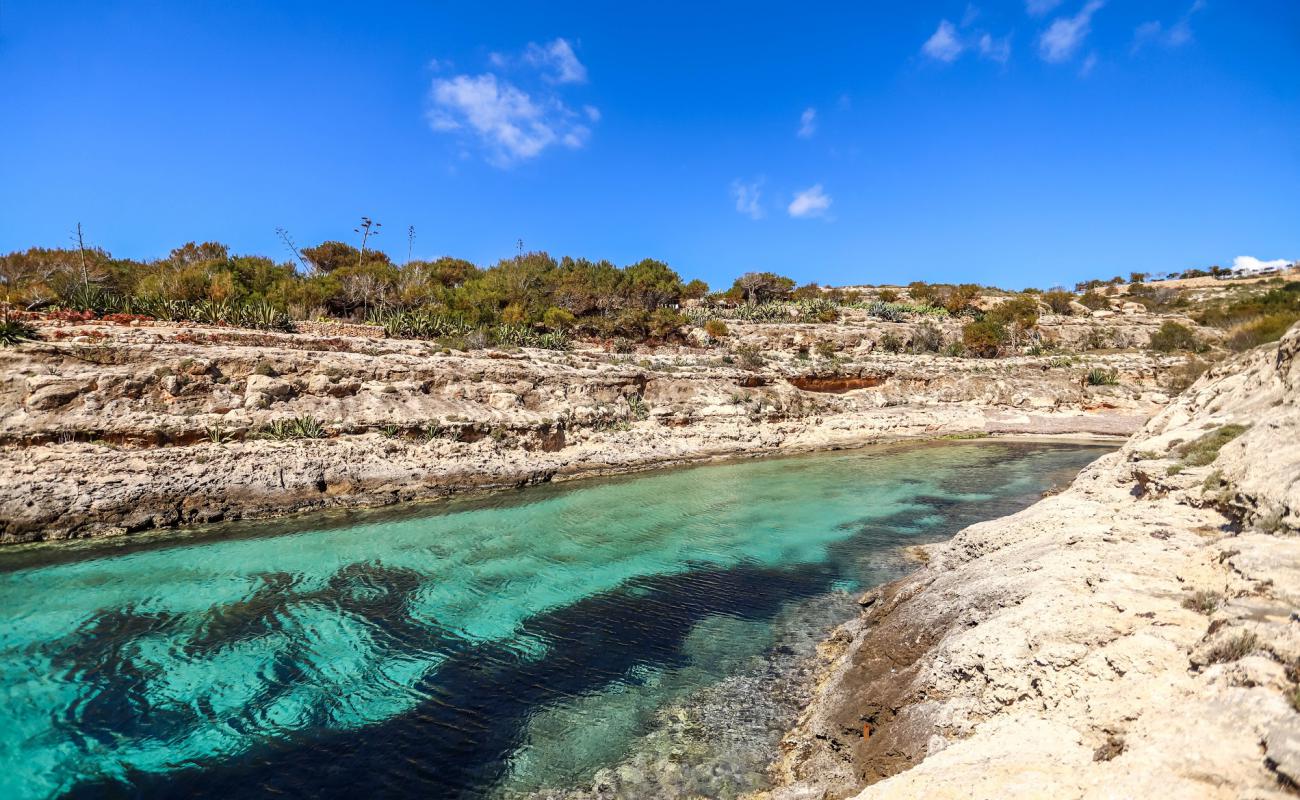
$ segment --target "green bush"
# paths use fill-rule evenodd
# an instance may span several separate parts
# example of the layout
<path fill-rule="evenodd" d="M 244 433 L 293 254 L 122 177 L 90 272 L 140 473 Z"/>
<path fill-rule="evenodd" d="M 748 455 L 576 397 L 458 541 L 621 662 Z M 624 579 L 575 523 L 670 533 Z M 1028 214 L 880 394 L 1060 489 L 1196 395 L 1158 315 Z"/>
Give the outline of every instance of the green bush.
<path fill-rule="evenodd" d="M 1093 310 L 1109 309 L 1109 303 L 1107 299 L 1101 295 L 1090 289 L 1080 296 L 1078 300 L 1081 304 Z"/>
<path fill-rule="evenodd" d="M 1009 340 L 1009 334 L 1005 326 L 994 319 L 987 318 L 967 323 L 962 330 L 962 344 L 966 352 L 982 358 L 994 358 L 1001 354 L 1003 348 Z"/>
<path fill-rule="evenodd" d="M 766 359 L 763 354 L 760 348 L 755 345 L 749 344 L 742 344 L 735 347 L 733 352 L 743 366 L 752 369 L 756 369 L 761 367 L 766 363 Z"/>
<path fill-rule="evenodd" d="M 1193 467 L 1208 465 L 1216 460 L 1222 447 L 1248 430 L 1248 426 L 1237 424 L 1228 424 L 1202 435 L 1196 439 L 1179 447 L 1178 452 L 1184 465 Z"/>
<path fill-rule="evenodd" d="M 1197 353 L 1205 352 L 1209 347 L 1198 338 L 1192 330 L 1186 326 L 1173 321 L 1167 321 L 1151 336 L 1149 344 L 1150 349 L 1161 352 L 1187 351 Z"/>
<path fill-rule="evenodd" d="M 911 344 L 912 353 L 936 353 L 941 351 L 944 345 L 943 333 L 939 327 L 929 321 L 925 321 L 916 327 L 913 333 Z"/>
<path fill-rule="evenodd" d="M 1239 352 L 1280 339 L 1293 324 L 1300 319 L 1300 312 L 1282 311 L 1260 316 L 1233 329 L 1226 342 L 1229 349 Z"/>
<path fill-rule="evenodd" d="M 1068 316 L 1073 314 L 1072 302 L 1075 300 L 1071 293 L 1060 290 L 1052 290 L 1042 294 L 1041 299 L 1054 313 Z"/>
<path fill-rule="evenodd" d="M 711 319 L 706 321 L 704 328 L 705 333 L 713 338 L 721 338 L 729 335 L 729 330 L 726 324 L 721 320 L 715 319 Z"/>

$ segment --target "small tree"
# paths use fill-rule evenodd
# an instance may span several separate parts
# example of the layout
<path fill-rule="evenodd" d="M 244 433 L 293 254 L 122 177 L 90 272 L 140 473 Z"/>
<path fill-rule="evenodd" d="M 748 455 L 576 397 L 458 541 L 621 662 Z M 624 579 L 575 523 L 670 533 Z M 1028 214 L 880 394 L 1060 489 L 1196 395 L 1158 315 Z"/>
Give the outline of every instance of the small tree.
<path fill-rule="evenodd" d="M 733 289 L 739 290 L 747 303 L 755 304 L 788 297 L 795 287 L 795 283 L 792 279 L 769 272 L 750 272 L 743 275 L 734 282 Z"/>
<path fill-rule="evenodd" d="M 962 343 L 968 352 L 983 358 L 994 358 L 998 356 L 1009 337 L 1006 328 L 996 320 L 987 318 L 971 322 L 964 326 L 962 332 Z"/>

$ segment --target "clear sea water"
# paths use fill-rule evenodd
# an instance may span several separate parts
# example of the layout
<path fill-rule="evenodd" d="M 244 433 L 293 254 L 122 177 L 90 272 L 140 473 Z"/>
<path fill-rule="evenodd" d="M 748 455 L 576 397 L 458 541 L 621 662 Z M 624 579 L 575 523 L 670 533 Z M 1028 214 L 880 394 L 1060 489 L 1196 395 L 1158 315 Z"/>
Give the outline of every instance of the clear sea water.
<path fill-rule="evenodd" d="M 807 695 L 808 655 L 833 626 L 855 614 L 854 593 L 907 572 L 899 546 L 943 539 L 967 524 L 1022 509 L 1108 448 L 1062 443 L 963 442 L 883 447 L 822 455 L 711 465 L 378 512 L 340 514 L 83 544 L 8 548 L 0 556 L 0 798 L 53 797 L 613 797 L 729 797 L 764 786 L 764 768 Z"/>

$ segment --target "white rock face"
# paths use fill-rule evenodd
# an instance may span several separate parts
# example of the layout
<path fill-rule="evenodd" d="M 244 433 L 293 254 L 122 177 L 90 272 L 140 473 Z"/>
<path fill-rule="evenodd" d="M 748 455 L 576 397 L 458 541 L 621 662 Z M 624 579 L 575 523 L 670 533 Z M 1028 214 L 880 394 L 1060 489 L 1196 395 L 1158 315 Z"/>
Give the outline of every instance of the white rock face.
<path fill-rule="evenodd" d="M 1069 489 L 1010 517 L 974 525 L 944 544 L 926 548 L 928 563 L 914 576 L 864 598 L 867 614 L 839 631 L 838 645 L 828 645 L 825 681 L 818 698 L 785 742 L 775 797 L 942 798 L 1290 798 L 1300 769 L 1300 716 L 1295 705 L 1300 657 L 1300 407 L 1299 325 L 1280 342 L 1218 365 L 1117 451 L 1086 469 Z M 1198 450 L 1197 443 L 1241 430 L 1218 449 Z"/>
<path fill-rule="evenodd" d="M 724 361 L 725 349 L 664 348 L 631 358 L 590 348 L 571 353 L 479 351 L 453 353 L 428 342 L 196 328 L 192 326 L 94 326 L 100 348 L 114 357 L 90 360 L 67 339 L 0 351 L 0 542 L 119 533 L 180 524 L 269 516 L 325 507 L 385 504 L 480 488 L 510 486 L 729 456 L 813 450 L 956 432 L 1128 435 L 1160 407 L 1150 399 L 1177 358 L 1143 353 L 1113 353 L 1066 360 L 1023 356 L 992 361 L 875 352 L 884 329 L 906 341 L 917 326 L 861 319 L 846 325 L 734 324 L 729 343 L 756 346 L 768 355 L 752 368 Z M 319 422 L 325 438 L 273 440 L 266 435 L 271 424 L 306 418 Z M 1052 334 L 1064 342 L 1084 338 L 1093 325 L 1070 317 L 1057 324 Z M 1082 377 L 1093 367 L 1120 373 L 1120 386 L 1088 386 Z M 819 340 L 837 349 L 835 360 L 809 355 Z M 1155 321 L 1125 319 L 1123 330 L 1145 332 Z"/>

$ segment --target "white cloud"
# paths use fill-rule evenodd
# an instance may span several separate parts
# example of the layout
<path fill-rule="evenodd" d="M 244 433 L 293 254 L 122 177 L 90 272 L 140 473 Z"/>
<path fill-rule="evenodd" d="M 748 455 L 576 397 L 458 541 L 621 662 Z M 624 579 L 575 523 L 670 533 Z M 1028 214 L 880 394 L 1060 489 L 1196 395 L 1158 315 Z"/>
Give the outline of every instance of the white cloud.
<path fill-rule="evenodd" d="M 1191 19 L 1193 15 L 1205 8 L 1204 0 L 1196 0 L 1178 20 L 1166 27 L 1161 21 L 1155 20 L 1142 23 L 1135 29 L 1132 52 L 1136 53 L 1148 44 L 1157 44 L 1169 48 L 1177 48 L 1192 42 L 1193 38 Z"/>
<path fill-rule="evenodd" d="M 477 137 L 487 150 L 489 162 L 502 167 L 537 156 L 548 147 L 557 144 L 576 149 L 582 147 L 590 136 L 590 129 L 576 121 L 577 115 L 557 100 L 537 101 L 525 91 L 491 73 L 476 76 L 462 75 L 433 81 L 430 97 L 429 123 L 435 131 L 467 133 Z"/>
<path fill-rule="evenodd" d="M 953 62 L 963 52 L 964 46 L 957 35 L 955 26 L 947 20 L 943 19 L 934 33 L 924 44 L 921 51 L 928 57 L 947 63 Z"/>
<path fill-rule="evenodd" d="M 1080 77 L 1087 77 L 1094 69 L 1098 61 L 1098 57 L 1096 53 L 1092 52 L 1085 58 L 1080 67 L 1079 72 Z"/>
<path fill-rule="evenodd" d="M 1061 2 L 1061 0 L 1026 0 L 1026 9 L 1029 14 L 1035 16 L 1041 16 L 1055 9 Z"/>
<path fill-rule="evenodd" d="M 800 218 L 805 218 L 821 216 L 828 210 L 832 203 L 832 198 L 825 193 L 821 184 L 817 184 L 796 194 L 788 207 L 788 212 L 791 217 Z"/>
<path fill-rule="evenodd" d="M 1058 17 L 1042 34 L 1039 41 L 1040 56 L 1047 62 L 1059 63 L 1071 60 L 1090 31 L 1091 20 L 1094 14 L 1104 6 L 1104 0 L 1089 0 L 1077 14 L 1071 17 Z"/>
<path fill-rule="evenodd" d="M 563 38 L 558 38 L 544 45 L 530 43 L 524 54 L 524 62 L 547 71 L 545 76 L 548 81 L 560 84 L 573 83 L 579 84 L 587 82 L 587 69 L 577 58 L 569 42 Z"/>
<path fill-rule="evenodd" d="M 498 71 L 512 70 L 532 88 L 525 89 L 494 71 L 476 75 L 464 74 L 435 78 L 431 85 L 427 118 L 432 130 L 460 134 L 479 143 L 490 163 L 502 168 L 534 157 L 554 145 L 575 149 L 585 146 L 591 135 L 590 125 L 600 120 L 600 110 L 591 105 L 585 105 L 577 112 L 560 99 L 558 88 L 543 85 L 586 83 L 588 74 L 566 39 L 558 38 L 544 45 L 530 43 L 521 56 L 491 52 L 487 60 Z M 451 62 L 431 62 L 445 69 Z"/>
<path fill-rule="evenodd" d="M 798 130 L 797 135 L 802 138 L 809 138 L 813 136 L 816 131 L 816 112 L 815 108 L 809 107 L 803 111 L 800 117 L 800 126 Z"/>
<path fill-rule="evenodd" d="M 731 183 L 731 193 L 735 202 L 736 210 L 756 220 L 762 218 L 765 214 L 761 204 L 761 190 L 762 178 L 749 182 L 745 182 L 737 179 Z"/>
<path fill-rule="evenodd" d="M 1260 259 L 1250 256 L 1239 256 L 1234 259 L 1232 269 L 1236 270 L 1253 271 L 1257 271 L 1268 268 L 1284 268 L 1288 266 L 1292 263 L 1286 259 L 1278 259 L 1267 261 L 1261 261 Z"/>
<path fill-rule="evenodd" d="M 981 57 L 1004 64 L 1010 59 L 1011 48 L 1010 35 L 1001 39 L 996 39 L 987 33 L 983 33 L 978 40 L 978 46 Z"/>

